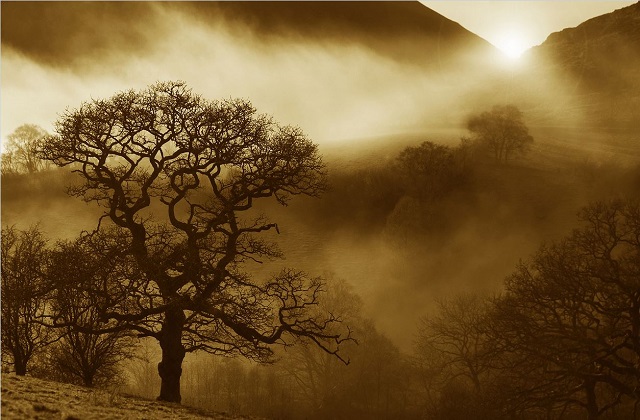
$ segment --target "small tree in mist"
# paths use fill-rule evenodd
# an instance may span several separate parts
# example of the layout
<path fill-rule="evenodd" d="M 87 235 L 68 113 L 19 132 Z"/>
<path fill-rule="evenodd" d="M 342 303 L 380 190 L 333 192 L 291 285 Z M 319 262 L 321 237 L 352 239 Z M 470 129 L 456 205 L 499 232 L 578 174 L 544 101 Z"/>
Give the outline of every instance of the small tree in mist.
<path fill-rule="evenodd" d="M 41 322 L 47 308 L 48 287 L 46 287 L 45 274 L 47 262 L 49 256 L 46 241 L 36 226 L 23 231 L 12 227 L 2 228 L 1 245 L 1 322 L 2 354 L 10 357 L 17 375 L 26 375 L 30 361 L 47 346 L 57 339 L 56 332 L 45 327 Z"/>
<path fill-rule="evenodd" d="M 47 278 L 52 291 L 50 300 L 49 309 L 57 323 L 64 323 L 68 325 L 61 329 L 61 339 L 49 348 L 49 359 L 58 377 L 63 380 L 88 386 L 103 385 L 117 381 L 120 375 L 122 361 L 133 358 L 135 353 L 135 342 L 129 330 L 119 330 L 100 334 L 94 333 L 105 328 L 99 308 L 101 296 L 95 292 L 100 289 L 101 284 L 116 270 L 121 270 L 120 261 L 112 255 L 99 252 L 92 242 L 104 240 L 98 235 L 82 237 L 74 242 L 59 243 L 51 254 L 51 262 L 47 271 Z"/>
<path fill-rule="evenodd" d="M 395 206 L 386 218 L 386 232 L 390 240 L 404 244 L 420 236 L 419 242 L 435 238 L 434 234 L 438 229 L 442 229 L 451 218 L 446 216 L 447 212 L 442 205 L 446 197 L 465 186 L 473 165 L 473 153 L 468 141 L 462 139 L 461 144 L 455 147 L 446 146 L 426 141 L 417 146 L 405 147 L 398 156 L 394 165 L 395 177 L 398 181 L 396 188 L 402 195 L 395 200 Z"/>
<path fill-rule="evenodd" d="M 48 162 L 41 159 L 38 153 L 38 146 L 42 139 L 48 135 L 46 131 L 37 125 L 31 124 L 25 124 L 20 126 L 12 133 L 7 136 L 7 142 L 3 151 L 2 158 L 2 174 L 17 173 L 33 173 L 46 168 Z"/>
<path fill-rule="evenodd" d="M 449 191 L 460 183 L 464 175 L 465 169 L 457 154 L 457 149 L 427 141 L 417 146 L 405 148 L 399 155 L 397 159 L 397 168 L 407 192 L 411 195 L 423 198 L 437 198 Z"/>
<path fill-rule="evenodd" d="M 480 144 L 485 146 L 493 155 L 496 161 L 502 163 L 507 163 L 514 155 L 526 152 L 533 141 L 533 137 L 529 135 L 529 131 L 523 120 L 522 112 L 515 105 L 505 105 L 503 106 L 495 105 L 491 111 L 486 111 L 478 115 L 472 116 L 467 122 L 467 129 L 473 134 L 475 138 Z"/>
<path fill-rule="evenodd" d="M 333 417 L 337 414 L 332 411 L 339 407 L 345 409 L 346 402 L 342 400 L 348 392 L 344 378 L 343 365 L 329 355 L 308 343 L 300 342 L 299 344 L 278 354 L 279 358 L 285 362 L 280 364 L 287 375 L 294 379 L 299 393 L 299 398 L 305 401 L 311 413 L 325 417 Z M 357 330 L 362 323 L 361 316 L 362 301 L 344 280 L 331 279 L 327 281 L 331 287 L 323 297 L 319 310 L 334 313 L 340 313 L 349 325 Z M 355 347 L 355 343 L 343 350 L 351 356 Z M 353 370 L 355 365 L 351 364 L 348 369 Z M 357 331 L 358 336 L 361 337 L 361 332 Z"/>
<path fill-rule="evenodd" d="M 445 419 L 452 409 L 447 407 L 447 403 L 459 404 L 454 410 L 479 418 L 490 417 L 482 406 L 487 384 L 485 381 L 489 375 L 493 354 L 487 327 L 487 312 L 488 302 L 479 296 L 466 294 L 439 301 L 437 313 L 432 316 L 421 319 L 416 342 L 416 365 L 420 374 L 424 376 L 427 415 Z M 459 398 L 464 401 L 453 401 Z"/>
<path fill-rule="evenodd" d="M 294 195 L 318 196 L 325 188 L 324 166 L 314 144 L 298 128 L 278 125 L 268 116 L 258 115 L 251 104 L 242 100 L 209 102 L 194 94 L 181 82 L 157 83 L 142 92 L 131 91 L 120 93 L 107 100 L 95 100 L 65 114 L 56 125 L 57 136 L 48 138 L 42 146 L 41 156 L 61 166 L 70 165 L 84 178 L 85 184 L 72 190 L 71 194 L 105 207 L 104 217 L 112 222 L 124 244 L 116 245 L 125 252 L 121 259 L 128 271 L 111 273 L 96 292 L 101 299 L 99 307 L 103 321 L 110 321 L 109 331 L 129 329 L 158 340 L 163 354 L 157 369 L 162 380 L 159 400 L 181 402 L 180 381 L 185 353 L 200 350 L 218 354 L 238 354 L 261 361 L 269 360 L 272 353 L 269 345 L 290 343 L 289 336 L 312 341 L 328 353 L 338 355 L 339 345 L 350 336 L 338 332 L 339 319 L 331 314 L 312 312 L 323 286 L 322 281 L 293 270 L 285 270 L 267 280 L 258 280 L 242 270 L 243 262 L 281 257 L 275 245 L 260 239 L 257 235 L 278 228 L 263 216 L 250 212 L 255 200 L 272 197 L 283 205 Z M 114 248 L 114 243 L 104 242 L 105 252 Z"/>

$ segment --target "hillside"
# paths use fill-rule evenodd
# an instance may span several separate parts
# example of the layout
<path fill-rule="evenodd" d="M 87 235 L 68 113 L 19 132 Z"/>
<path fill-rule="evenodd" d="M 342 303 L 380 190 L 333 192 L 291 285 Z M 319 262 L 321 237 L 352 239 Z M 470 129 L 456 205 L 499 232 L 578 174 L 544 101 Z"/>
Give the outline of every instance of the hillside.
<path fill-rule="evenodd" d="M 527 55 L 535 70 L 525 76 L 530 80 L 553 78 L 555 83 L 559 83 L 571 97 L 573 103 L 582 110 L 584 118 L 592 125 L 603 127 L 622 127 L 637 128 L 637 117 L 640 113 L 640 2 L 633 5 L 588 20 L 574 28 L 568 28 L 550 35 L 543 44 L 532 49 Z"/>
<path fill-rule="evenodd" d="M 190 2 L 186 4 L 171 4 L 185 13 L 195 11 L 194 15 L 207 22 L 214 22 L 221 16 L 236 29 L 248 29 L 266 42 L 273 43 L 286 39 L 296 38 L 326 44 L 334 42 L 357 45 L 372 50 L 378 55 L 400 61 L 406 64 L 427 68 L 437 67 L 449 64 L 456 59 L 473 59 L 472 55 L 490 55 L 495 53 L 495 48 L 486 41 L 445 17 L 417 2 L 406 1 L 356 2 L 325 2 L 312 1 L 308 2 Z"/>
<path fill-rule="evenodd" d="M 154 39 L 147 31 L 156 19 L 176 19 L 180 15 L 189 19 L 195 19 L 205 26 L 215 28 L 222 25 L 239 35 L 249 32 L 267 45 L 294 39 L 301 41 L 329 45 L 335 43 L 350 44 L 372 50 L 378 55 L 422 67 L 440 66 L 449 63 L 450 59 L 473 51 L 484 55 L 495 53 L 495 47 L 456 23 L 417 2 L 384 2 L 191 2 L 116 4 L 112 3 L 2 3 L 2 12 L 7 17 L 2 24 L 2 46 L 20 52 L 30 58 L 55 67 L 83 61 L 89 56 L 103 57 L 105 51 L 124 48 L 139 54 L 147 50 Z M 113 34 L 112 25 L 116 25 L 135 38 L 124 42 L 121 34 Z"/>
<path fill-rule="evenodd" d="M 42 419 L 85 420 L 96 419 L 163 419 L 186 420 L 211 419 L 216 420 L 249 419 L 249 417 L 238 416 L 222 413 L 216 413 L 173 404 L 164 403 L 121 395 L 110 391 L 90 389 L 67 384 L 45 381 L 30 377 L 21 377 L 10 374 L 2 374 L 2 418 L 7 420 Z"/>

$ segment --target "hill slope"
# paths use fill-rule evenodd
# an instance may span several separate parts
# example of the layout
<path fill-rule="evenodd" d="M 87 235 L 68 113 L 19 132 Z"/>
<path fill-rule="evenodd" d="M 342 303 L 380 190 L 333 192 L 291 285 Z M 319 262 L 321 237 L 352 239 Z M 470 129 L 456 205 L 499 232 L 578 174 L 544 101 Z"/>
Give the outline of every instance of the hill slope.
<path fill-rule="evenodd" d="M 271 42 L 276 42 L 281 39 L 299 38 L 308 41 L 324 43 L 337 42 L 345 44 L 356 44 L 372 50 L 377 54 L 422 67 L 447 64 L 453 58 L 470 53 L 491 54 L 497 51 L 491 44 L 452 21 L 419 3 L 410 1 L 352 2 L 330 2 L 306 1 L 302 2 L 194 2 L 183 4 L 172 3 L 179 11 L 188 12 L 210 22 L 221 16 L 234 26 L 248 29 Z"/>
<path fill-rule="evenodd" d="M 156 20 L 178 21 L 176 15 L 197 19 L 206 26 L 214 27 L 222 23 L 234 32 L 250 31 L 259 39 L 266 42 L 295 39 L 326 44 L 338 42 L 358 45 L 373 50 L 378 54 L 408 63 L 423 65 L 442 64 L 463 50 L 478 50 L 484 53 L 496 51 L 490 44 L 461 26 L 417 2 L 306 2 L 202 2 L 136 3 L 130 4 L 90 2 L 70 3 L 45 2 L 29 3 L 3 3 L 2 46 L 18 51 L 28 57 L 55 67 L 64 66 L 88 56 L 101 57 L 113 49 L 125 49 L 134 54 L 144 53 L 157 39 L 157 31 L 148 33 L 149 27 L 153 28 Z M 113 27 L 121 29 L 114 33 Z"/>
<path fill-rule="evenodd" d="M 535 71 L 553 75 L 575 98 L 580 100 L 586 119 L 595 125 L 637 127 L 640 113 L 640 2 L 635 4 L 589 20 L 574 28 L 568 28 L 550 35 L 543 44 L 532 49 L 529 54 L 530 58 L 537 67 Z M 529 77 L 540 77 L 539 73 Z"/>
<path fill-rule="evenodd" d="M 248 417 L 235 416 L 223 413 L 214 413 L 173 404 L 164 403 L 119 395 L 111 392 L 80 387 L 72 385 L 40 380 L 32 377 L 21 377 L 10 374 L 2 374 L 2 409 L 1 414 L 3 419 L 63 419 L 67 420 L 114 419 L 160 419 L 191 420 L 210 419 L 219 420 L 248 419 Z"/>

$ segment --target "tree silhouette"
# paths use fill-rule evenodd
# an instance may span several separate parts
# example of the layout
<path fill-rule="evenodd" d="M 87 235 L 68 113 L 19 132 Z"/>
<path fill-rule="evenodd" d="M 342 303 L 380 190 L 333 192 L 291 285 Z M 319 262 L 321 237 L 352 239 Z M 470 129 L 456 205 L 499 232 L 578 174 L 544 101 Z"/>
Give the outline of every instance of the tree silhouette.
<path fill-rule="evenodd" d="M 487 310 L 489 303 L 487 299 L 474 294 L 460 294 L 450 298 L 438 301 L 438 312 L 432 316 L 421 318 L 415 344 L 416 356 L 415 363 L 419 374 L 423 377 L 426 415 L 430 417 L 438 417 L 438 413 L 453 412 L 477 418 L 493 418 L 495 414 L 489 410 L 495 408 L 483 401 L 488 395 L 488 389 L 491 384 L 491 371 L 494 354 L 487 327 Z"/>
<path fill-rule="evenodd" d="M 51 291 L 48 308 L 48 312 L 52 312 L 59 324 L 62 319 L 69 325 L 61 329 L 61 338 L 49 351 L 50 360 L 63 380 L 90 386 L 112 383 L 118 379 L 121 362 L 134 357 L 136 348 L 131 332 L 126 330 L 110 332 L 100 334 L 94 333 L 105 327 L 100 310 L 101 297 L 98 291 L 102 282 L 119 269 L 121 261 L 112 254 L 99 252 L 94 243 L 104 239 L 97 235 L 83 236 L 73 242 L 61 242 L 51 251 L 50 262 L 46 276 Z"/>
<path fill-rule="evenodd" d="M 496 346 L 503 349 L 504 369 L 520 375 L 521 381 L 513 381 L 515 394 L 525 405 L 563 408 L 570 405 L 583 407 L 591 420 L 618 405 L 623 398 L 639 401 L 640 368 L 637 362 L 640 356 L 640 208 L 636 201 L 614 201 L 609 203 L 596 203 L 585 208 L 580 215 L 585 225 L 564 240 L 541 248 L 530 263 L 524 263 L 506 280 L 506 292 L 497 302 L 492 316 Z"/>
<path fill-rule="evenodd" d="M 454 298 L 438 301 L 439 314 L 421 320 L 420 327 L 416 343 L 418 354 L 423 353 L 427 355 L 434 349 L 443 356 L 440 370 L 448 381 L 462 376 L 469 381 L 476 391 L 480 393 L 482 376 L 490 367 L 488 358 L 490 345 L 486 330 L 486 304 L 481 297 L 473 295 L 459 295 Z"/>
<path fill-rule="evenodd" d="M 497 106 L 493 107 L 491 111 L 484 112 L 479 115 L 473 116 L 467 121 L 467 129 L 473 133 L 477 141 L 486 147 L 493 153 L 494 157 L 497 162 L 506 163 L 515 154 L 525 152 L 534 139 L 529 134 L 528 129 L 522 119 L 522 112 L 514 105 Z"/>
<path fill-rule="evenodd" d="M 0 278 L 2 299 L 1 308 L 1 319 L 2 353 L 10 357 L 17 375 L 26 375 L 29 363 L 33 356 L 57 339 L 57 335 L 42 324 L 42 318 L 45 314 L 48 295 L 45 278 L 48 255 L 46 241 L 36 226 L 23 231 L 12 227 L 2 228 L 1 255 L 1 274 Z"/>
<path fill-rule="evenodd" d="M 115 239 L 102 241 L 104 252 L 120 249 L 123 270 L 106 277 L 99 292 L 102 317 L 114 325 L 107 330 L 129 329 L 158 340 L 163 353 L 158 369 L 162 381 L 159 400 L 180 402 L 181 365 L 186 352 L 201 350 L 219 354 L 238 354 L 260 360 L 268 360 L 272 353 L 269 344 L 288 344 L 292 336 L 312 341 L 326 351 L 338 356 L 339 344 L 349 338 L 349 334 L 339 334 L 339 317 L 312 311 L 323 288 L 321 280 L 287 268 L 269 279 L 258 279 L 243 270 L 243 262 L 281 257 L 276 246 L 259 238 L 258 234 L 277 229 L 277 225 L 251 210 L 256 200 L 271 197 L 284 206 L 293 195 L 317 196 L 326 188 L 324 166 L 315 146 L 298 128 L 278 125 L 270 117 L 258 114 L 250 103 L 243 100 L 207 101 L 193 94 L 182 81 L 154 84 L 142 92 L 129 91 L 120 93 L 107 100 L 95 100 L 63 115 L 56 125 L 57 136 L 49 138 L 42 145 L 41 156 L 61 166 L 69 165 L 84 178 L 84 184 L 69 190 L 74 195 L 103 206 L 106 210 L 100 221 L 109 220 L 116 226 Z"/>

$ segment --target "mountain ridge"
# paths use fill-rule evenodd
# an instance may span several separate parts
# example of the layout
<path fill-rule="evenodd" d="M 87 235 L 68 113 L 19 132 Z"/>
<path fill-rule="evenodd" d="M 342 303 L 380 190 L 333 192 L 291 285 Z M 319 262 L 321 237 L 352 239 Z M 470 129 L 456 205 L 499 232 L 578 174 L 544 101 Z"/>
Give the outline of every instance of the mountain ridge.
<path fill-rule="evenodd" d="M 513 79 L 509 81 L 504 78 L 503 83 L 510 86 L 514 93 L 514 103 L 526 111 L 535 125 L 554 127 L 588 128 L 600 131 L 623 130 L 627 135 L 637 128 L 640 111 L 640 2 L 591 18 L 572 28 L 567 28 L 550 34 L 543 43 L 526 51 L 522 58 L 522 64 L 513 73 Z"/>
<path fill-rule="evenodd" d="M 200 2 L 186 1 L 171 3 L 140 3 L 84 2 L 70 3 L 48 2 L 3 2 L 2 45 L 19 52 L 30 58 L 53 67 L 68 65 L 83 56 L 92 55 L 100 56 L 113 49 L 122 49 L 135 53 L 144 52 L 159 34 L 163 36 L 159 22 L 177 16 L 165 12 L 174 12 L 214 27 L 222 17 L 231 29 L 253 31 L 258 39 L 269 42 L 286 39 L 322 42 L 356 43 L 372 49 L 383 55 L 405 62 L 412 62 L 426 46 L 444 56 L 445 52 L 467 47 L 491 51 L 495 48 L 488 42 L 447 18 L 416 1 L 347 2 Z"/>

